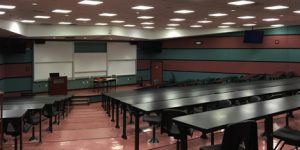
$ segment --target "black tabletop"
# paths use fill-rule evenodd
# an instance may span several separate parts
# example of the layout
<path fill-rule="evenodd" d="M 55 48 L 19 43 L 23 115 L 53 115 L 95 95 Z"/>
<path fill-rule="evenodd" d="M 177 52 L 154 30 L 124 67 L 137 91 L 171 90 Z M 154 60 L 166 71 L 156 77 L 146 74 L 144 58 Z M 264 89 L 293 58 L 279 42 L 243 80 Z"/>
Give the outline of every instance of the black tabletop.
<path fill-rule="evenodd" d="M 21 117 L 26 113 L 27 109 L 16 109 L 12 110 L 3 110 L 3 119 L 6 119 L 19 118 Z"/>
<path fill-rule="evenodd" d="M 197 129 L 201 131 L 212 131 L 223 128 L 229 124 L 252 119 L 259 119 L 268 116 L 272 116 L 286 112 L 291 110 L 300 109 L 300 95 L 296 95 L 294 96 L 284 97 L 266 101 L 248 104 L 232 107 L 211 111 L 178 117 L 174 118 L 174 121 L 183 125 Z"/>
<path fill-rule="evenodd" d="M 45 105 L 46 104 L 36 103 L 33 103 L 29 104 L 4 104 L 3 106 L 3 110 L 14 110 L 19 109 L 23 110 L 21 109 L 25 110 L 40 109 L 42 109 Z"/>
<path fill-rule="evenodd" d="M 164 101 L 160 101 L 148 103 L 136 104 L 132 105 L 133 108 L 146 112 L 158 111 L 161 110 L 171 108 L 183 107 L 190 106 L 199 105 L 218 101 L 235 99 L 249 97 L 259 95 L 263 95 L 267 94 L 283 92 L 288 91 L 298 90 L 300 89 L 300 85 L 298 84 L 293 84 L 289 85 L 285 85 L 272 87 L 262 88 L 251 89 L 247 90 L 231 92 L 225 93 L 208 95 L 195 97 L 191 97 L 179 99 L 168 100 Z"/>
<path fill-rule="evenodd" d="M 57 95 L 53 96 L 49 95 L 41 95 L 37 96 L 31 96 L 15 97 L 5 98 L 4 101 L 37 101 L 52 100 L 62 100 L 67 99 L 72 97 L 72 95 Z"/>

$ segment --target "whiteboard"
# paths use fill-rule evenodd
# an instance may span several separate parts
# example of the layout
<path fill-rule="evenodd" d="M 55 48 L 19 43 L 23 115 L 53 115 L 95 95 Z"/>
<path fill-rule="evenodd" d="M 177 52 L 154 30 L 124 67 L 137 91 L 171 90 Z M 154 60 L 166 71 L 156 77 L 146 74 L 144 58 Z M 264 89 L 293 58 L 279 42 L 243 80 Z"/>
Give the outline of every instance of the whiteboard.
<path fill-rule="evenodd" d="M 106 71 L 102 72 L 86 72 L 78 73 L 74 73 L 74 78 L 83 78 L 98 77 L 102 77 L 106 76 Z"/>
<path fill-rule="evenodd" d="M 46 43 L 44 44 L 34 44 L 34 62 L 65 62 L 72 61 L 73 59 L 74 43 L 72 42 L 66 42 L 50 41 L 46 41 Z"/>
<path fill-rule="evenodd" d="M 130 43 L 120 42 L 109 42 L 111 43 L 107 43 L 107 46 L 108 60 L 131 60 L 136 59 L 136 53 L 137 49 L 136 45 L 131 45 Z"/>
<path fill-rule="evenodd" d="M 109 61 L 108 64 L 108 76 L 113 75 L 132 75 L 136 74 L 136 61 L 134 60 L 124 60 L 122 61 Z"/>
<path fill-rule="evenodd" d="M 36 63 L 34 69 L 34 81 L 41 81 L 48 80 L 49 76 L 49 73 L 54 73 L 59 72 L 60 76 L 67 76 L 68 78 L 72 78 L 72 62 L 65 62 L 63 63 Z"/>
<path fill-rule="evenodd" d="M 75 73 L 80 72 L 92 72 L 101 71 L 105 71 L 107 70 L 106 53 L 74 53 L 74 71 Z"/>

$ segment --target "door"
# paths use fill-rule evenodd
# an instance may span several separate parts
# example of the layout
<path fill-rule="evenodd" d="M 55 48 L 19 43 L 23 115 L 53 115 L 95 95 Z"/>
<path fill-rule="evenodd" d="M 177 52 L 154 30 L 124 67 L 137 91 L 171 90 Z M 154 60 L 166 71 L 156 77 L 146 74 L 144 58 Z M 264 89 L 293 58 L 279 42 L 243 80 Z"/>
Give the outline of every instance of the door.
<path fill-rule="evenodd" d="M 162 84 L 163 80 L 163 65 L 162 61 L 152 61 L 151 64 L 151 82 L 153 86 L 154 84 L 154 86 Z"/>

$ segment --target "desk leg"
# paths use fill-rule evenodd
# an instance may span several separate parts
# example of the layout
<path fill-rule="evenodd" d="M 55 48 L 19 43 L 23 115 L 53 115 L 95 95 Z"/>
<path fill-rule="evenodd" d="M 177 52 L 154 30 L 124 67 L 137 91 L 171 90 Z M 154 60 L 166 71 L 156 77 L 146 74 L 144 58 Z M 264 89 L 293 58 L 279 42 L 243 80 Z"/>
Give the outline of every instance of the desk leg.
<path fill-rule="evenodd" d="M 139 120 L 140 116 L 139 111 L 136 110 L 135 113 L 135 150 L 139 150 L 139 131 L 140 133 Z"/>
<path fill-rule="evenodd" d="M 266 129 L 265 127 L 266 136 L 267 150 L 273 150 L 273 120 L 272 116 L 267 116 L 269 117 L 266 117 L 265 122 L 266 126 L 265 124 Z"/>
<path fill-rule="evenodd" d="M 112 112 L 111 117 L 112 118 L 111 121 L 114 122 L 115 121 L 114 119 L 114 115 L 115 111 L 114 113 L 115 109 L 114 111 L 115 106 L 114 108 L 115 103 L 113 99 L 111 98 L 110 98 L 112 110 L 111 114 Z"/>
<path fill-rule="evenodd" d="M 107 110 L 107 103 L 106 98 L 107 100 L 108 96 L 103 96 L 103 100 L 102 98 L 103 103 L 103 107 L 106 112 Z"/>
<path fill-rule="evenodd" d="M 40 119 L 39 126 L 39 143 L 42 143 L 42 110 L 41 108 L 39 115 L 39 121 Z"/>
<path fill-rule="evenodd" d="M 21 124 L 20 129 L 21 127 L 20 132 L 21 130 L 20 135 L 20 150 L 22 150 L 23 146 L 23 139 L 22 141 L 23 137 L 23 118 L 24 117 L 20 118 L 20 126 Z"/>
<path fill-rule="evenodd" d="M 180 147 L 181 145 L 180 150 L 187 150 L 188 149 L 187 134 L 187 128 L 181 125 L 178 125 L 179 129 L 181 133 L 180 138 Z"/>
<path fill-rule="evenodd" d="M 214 132 L 211 132 L 211 145 L 214 145 Z"/>
<path fill-rule="evenodd" d="M 114 127 L 119 128 L 120 128 L 119 125 L 119 103 L 120 102 L 116 101 L 116 126 Z"/>
<path fill-rule="evenodd" d="M 123 114 L 123 132 L 122 137 L 123 139 L 127 139 L 126 130 L 126 104 L 122 104 Z"/>
<path fill-rule="evenodd" d="M 107 99 L 107 103 L 108 107 L 106 108 L 108 108 L 107 113 L 110 118 L 111 112 L 110 113 L 111 110 L 111 103 L 110 99 Z"/>

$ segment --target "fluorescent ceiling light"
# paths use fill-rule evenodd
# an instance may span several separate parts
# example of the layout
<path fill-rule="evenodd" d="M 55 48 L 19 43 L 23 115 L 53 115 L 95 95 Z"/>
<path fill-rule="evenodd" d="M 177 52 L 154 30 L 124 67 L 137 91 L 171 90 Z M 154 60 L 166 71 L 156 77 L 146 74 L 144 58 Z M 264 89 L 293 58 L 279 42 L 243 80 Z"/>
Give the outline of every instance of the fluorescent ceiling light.
<path fill-rule="evenodd" d="M 34 20 L 21 20 L 22 23 L 34 23 L 36 21 Z"/>
<path fill-rule="evenodd" d="M 104 3 L 102 1 L 94 0 L 83 0 L 79 2 L 78 3 L 78 4 L 87 5 L 98 5 Z"/>
<path fill-rule="evenodd" d="M 208 16 L 216 17 L 227 16 L 229 14 L 221 13 L 214 13 L 212 14 L 208 14 Z"/>
<path fill-rule="evenodd" d="M 187 19 L 181 18 L 174 18 L 170 19 L 170 21 L 185 21 Z"/>
<path fill-rule="evenodd" d="M 218 26 L 218 28 L 229 28 L 231 26 Z"/>
<path fill-rule="evenodd" d="M 146 26 L 142 28 L 148 29 L 152 29 L 156 27 L 150 26 Z"/>
<path fill-rule="evenodd" d="M 0 11 L 0 15 L 3 15 L 7 12 L 2 11 Z"/>
<path fill-rule="evenodd" d="M 247 26 L 247 27 L 251 26 L 255 26 L 257 25 L 253 23 L 249 23 L 247 24 L 243 24 L 243 26 Z"/>
<path fill-rule="evenodd" d="M 101 16 L 110 17 L 117 16 L 117 14 L 113 13 L 102 13 L 98 15 Z"/>
<path fill-rule="evenodd" d="M 109 24 L 107 23 L 95 23 L 95 25 L 99 25 L 104 26 Z"/>
<path fill-rule="evenodd" d="M 64 14 L 72 12 L 71 10 L 66 10 L 60 9 L 56 9 L 51 12 L 56 13 L 64 13 Z"/>
<path fill-rule="evenodd" d="M 120 20 L 114 20 L 110 22 L 114 23 L 124 23 L 126 21 Z"/>
<path fill-rule="evenodd" d="M 180 10 L 174 11 L 174 13 L 185 14 L 194 13 L 196 11 L 192 10 L 188 10 L 182 9 L 184 10 Z"/>
<path fill-rule="evenodd" d="M 172 27 L 176 26 L 180 26 L 180 24 L 167 24 L 167 26 L 172 26 Z"/>
<path fill-rule="evenodd" d="M 257 17 L 254 16 L 240 16 L 236 18 L 240 19 L 253 19 Z"/>
<path fill-rule="evenodd" d="M 248 5 L 256 3 L 253 1 L 243 0 L 240 0 L 236 1 L 229 2 L 226 4 L 233 5 L 237 6 Z"/>
<path fill-rule="evenodd" d="M 137 25 L 129 24 L 127 24 L 123 26 L 127 27 L 135 27 Z"/>
<path fill-rule="evenodd" d="M 201 25 L 192 25 L 189 27 L 194 28 L 201 28 L 203 26 Z"/>
<path fill-rule="evenodd" d="M 51 17 L 49 16 L 34 16 L 34 18 L 41 19 L 49 19 Z"/>
<path fill-rule="evenodd" d="M 296 11 L 292 11 L 295 13 L 300 13 L 300 10 L 294 10 Z"/>
<path fill-rule="evenodd" d="M 80 21 L 90 21 L 92 19 L 88 18 L 78 18 L 75 20 Z"/>
<path fill-rule="evenodd" d="M 171 27 L 166 27 L 165 29 L 169 30 L 173 30 L 177 28 Z"/>
<path fill-rule="evenodd" d="M 264 7 L 264 9 L 273 10 L 285 9 L 290 8 L 288 6 L 278 5 L 274 6 Z"/>
<path fill-rule="evenodd" d="M 276 18 L 265 18 L 261 20 L 263 21 L 270 22 L 274 21 L 278 21 L 280 19 Z"/>
<path fill-rule="evenodd" d="M 208 23 L 212 23 L 212 21 L 208 20 L 201 20 L 196 22 L 200 23 L 204 23 L 204 24 Z"/>
<path fill-rule="evenodd" d="M 155 8 L 151 6 L 139 5 L 140 6 L 136 6 L 132 7 L 132 9 L 139 10 L 147 10 Z"/>
<path fill-rule="evenodd" d="M 285 25 L 283 24 L 275 24 L 271 25 L 271 27 L 283 27 Z"/>
<path fill-rule="evenodd" d="M 60 22 L 57 24 L 66 25 L 73 24 L 70 22 Z"/>
<path fill-rule="evenodd" d="M 233 25 L 237 23 L 233 22 L 224 22 L 221 24 L 226 25 Z"/>
<path fill-rule="evenodd" d="M 140 19 L 153 19 L 155 17 L 151 16 L 140 16 L 136 18 Z"/>
<path fill-rule="evenodd" d="M 0 9 L 13 9 L 17 7 L 13 5 L 0 5 Z"/>
<path fill-rule="evenodd" d="M 143 22 L 140 24 L 147 25 L 151 25 L 155 23 L 151 22 Z"/>

